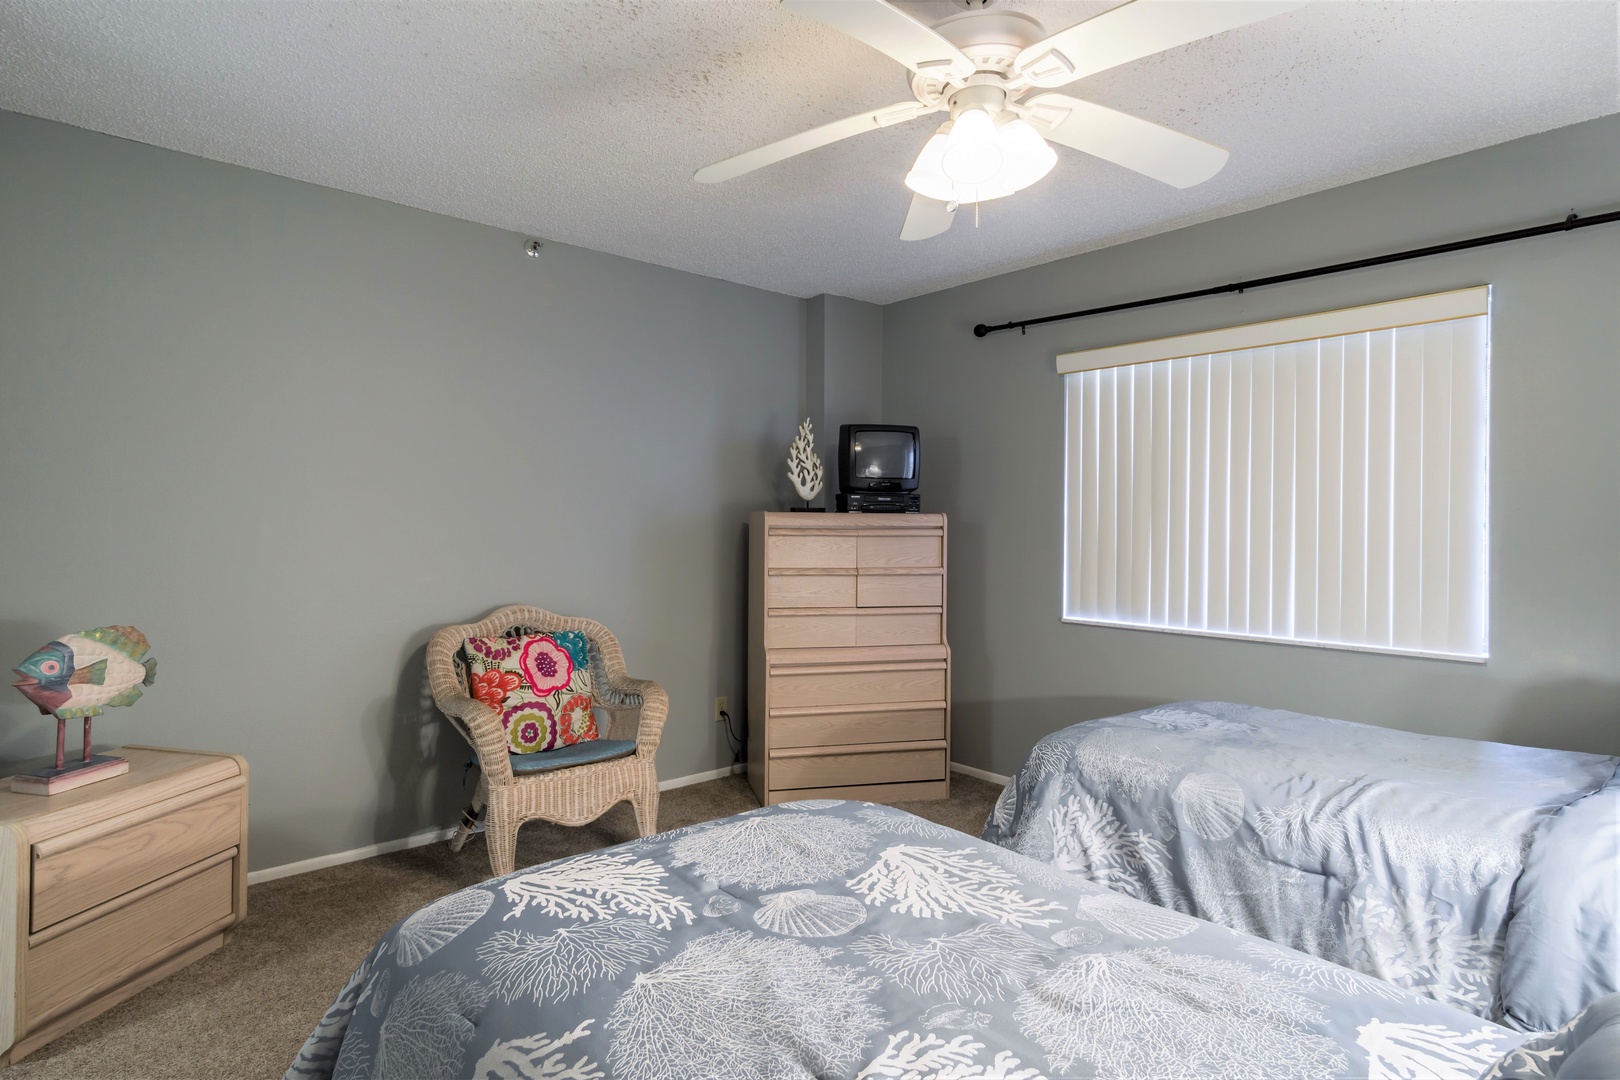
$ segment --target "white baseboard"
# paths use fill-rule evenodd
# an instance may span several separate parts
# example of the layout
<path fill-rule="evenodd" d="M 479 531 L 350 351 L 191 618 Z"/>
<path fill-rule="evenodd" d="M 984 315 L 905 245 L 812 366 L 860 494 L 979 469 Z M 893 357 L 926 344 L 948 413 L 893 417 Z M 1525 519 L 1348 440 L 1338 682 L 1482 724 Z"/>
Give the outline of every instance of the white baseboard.
<path fill-rule="evenodd" d="M 713 770 L 660 781 L 658 787 L 661 792 L 746 772 L 746 765 L 738 763 Z"/>
<path fill-rule="evenodd" d="M 455 827 L 451 826 L 341 852 L 330 854 L 279 866 L 250 871 L 247 884 L 251 885 L 390 853 L 448 840 L 455 833 Z"/>
<path fill-rule="evenodd" d="M 287 864 L 248 872 L 248 882 L 251 885 L 447 840 L 455 833 L 455 825 L 402 838 Z M 660 781 L 658 790 L 665 791 L 720 778 L 745 771 L 745 765 L 735 764 L 714 770 Z"/>
<path fill-rule="evenodd" d="M 950 765 L 951 771 L 959 773 L 1004 786 L 1010 781 L 1010 777 L 958 763 L 953 761 Z"/>
<path fill-rule="evenodd" d="M 252 885 L 447 840 L 455 833 L 455 825 L 402 838 L 286 864 L 252 871 L 248 873 L 248 884 Z M 659 782 L 659 791 L 666 791 L 745 772 L 746 767 L 740 763 Z M 1004 786 L 1009 781 L 1009 777 L 958 763 L 951 762 L 950 770 Z"/>

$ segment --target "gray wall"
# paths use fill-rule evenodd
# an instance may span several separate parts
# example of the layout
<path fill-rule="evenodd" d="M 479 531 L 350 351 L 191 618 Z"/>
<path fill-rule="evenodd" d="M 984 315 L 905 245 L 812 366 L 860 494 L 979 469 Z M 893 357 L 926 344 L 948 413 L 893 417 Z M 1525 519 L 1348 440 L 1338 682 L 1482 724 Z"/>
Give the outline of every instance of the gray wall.
<path fill-rule="evenodd" d="M 673 703 L 658 762 L 665 779 L 718 768 L 732 759 L 710 710 L 717 693 L 742 701 L 746 512 L 788 500 L 780 460 L 791 437 L 804 336 L 803 301 L 557 244 L 530 260 L 514 234 L 3 112 L 0 116 L 0 659 L 8 667 L 57 634 L 113 622 L 135 623 L 152 638 L 160 676 L 143 701 L 100 718 L 100 740 L 241 751 L 252 766 L 251 866 L 268 867 L 453 823 L 467 748 L 422 700 L 422 652 L 434 628 L 516 601 L 600 619 L 620 636 L 632 674 L 661 681 Z M 11 760 L 49 752 L 55 725 L 9 689 L 0 700 L 0 757 Z"/>
<path fill-rule="evenodd" d="M 971 327 L 1189 289 L 1561 218 L 1572 206 L 1590 214 L 1620 207 L 1620 119 L 1608 117 L 1167 234 L 888 306 L 883 359 L 885 419 L 924 427 L 924 507 L 951 514 L 950 639 L 954 656 L 955 757 L 970 765 L 1010 774 L 1039 736 L 1075 721 L 1192 697 L 1244 701 L 1431 733 L 1612 753 L 1620 742 L 1620 224 L 1267 289 L 974 339 Z M 1053 357 L 1060 352 L 1480 284 L 1493 284 L 1490 661 L 1478 665 L 1060 623 L 1064 405 Z"/>
<path fill-rule="evenodd" d="M 883 308 L 874 304 L 823 293 L 806 301 L 806 341 L 804 363 L 800 379 L 800 415 L 811 418 L 817 454 L 822 458 L 825 470 L 824 487 L 818 503 L 830 510 L 836 506 L 839 427 L 844 424 L 881 422 L 882 410 Z"/>

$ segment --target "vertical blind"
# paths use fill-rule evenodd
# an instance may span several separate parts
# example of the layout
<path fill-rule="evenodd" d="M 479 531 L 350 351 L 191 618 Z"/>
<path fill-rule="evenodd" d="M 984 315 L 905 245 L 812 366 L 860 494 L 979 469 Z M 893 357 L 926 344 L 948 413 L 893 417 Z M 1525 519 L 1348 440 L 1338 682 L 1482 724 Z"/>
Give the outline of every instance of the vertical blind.
<path fill-rule="evenodd" d="M 1371 324 L 1369 330 L 1081 370 L 1067 374 L 1067 449 L 1064 614 L 1065 620 L 1479 660 L 1487 655 L 1488 320 L 1484 288 L 1467 305 L 1406 302 L 1406 319 L 1465 310 L 1479 313 L 1400 325 L 1391 304 L 1247 328 L 1261 341 L 1312 327 Z M 1148 354 L 1199 343 L 1194 337 L 1149 349 Z M 1070 354 L 1059 361 L 1084 368 L 1086 354 Z"/>

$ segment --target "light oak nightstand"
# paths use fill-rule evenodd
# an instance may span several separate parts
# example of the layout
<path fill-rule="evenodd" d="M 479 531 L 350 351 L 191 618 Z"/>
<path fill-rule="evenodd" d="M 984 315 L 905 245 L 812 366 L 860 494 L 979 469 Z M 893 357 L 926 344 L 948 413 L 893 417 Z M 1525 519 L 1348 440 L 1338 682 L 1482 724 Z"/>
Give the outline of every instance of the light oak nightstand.
<path fill-rule="evenodd" d="M 114 750 L 130 760 L 129 773 L 49 797 L 0 791 L 0 990 L 0 1066 L 15 1061 L 224 944 L 229 930 L 244 918 L 246 909 L 247 762 L 234 755 L 132 746 Z"/>

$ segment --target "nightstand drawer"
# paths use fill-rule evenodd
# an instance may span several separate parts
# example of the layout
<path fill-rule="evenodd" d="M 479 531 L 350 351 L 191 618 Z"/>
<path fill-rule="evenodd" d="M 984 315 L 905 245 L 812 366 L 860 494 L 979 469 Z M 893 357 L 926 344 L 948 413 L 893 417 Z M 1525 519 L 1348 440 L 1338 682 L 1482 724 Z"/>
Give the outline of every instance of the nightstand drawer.
<path fill-rule="evenodd" d="M 201 790 L 202 798 L 188 804 L 178 800 L 148 809 L 122 828 L 116 820 L 58 836 L 34 845 L 30 929 L 36 932 L 138 887 L 240 844 L 245 785 L 240 779 Z"/>
<path fill-rule="evenodd" d="M 117 984 L 175 952 L 178 946 L 204 936 L 210 928 L 218 929 L 234 917 L 233 859 L 228 858 L 70 929 L 40 941 L 28 950 L 25 976 L 27 1025 L 31 1028 Z"/>

